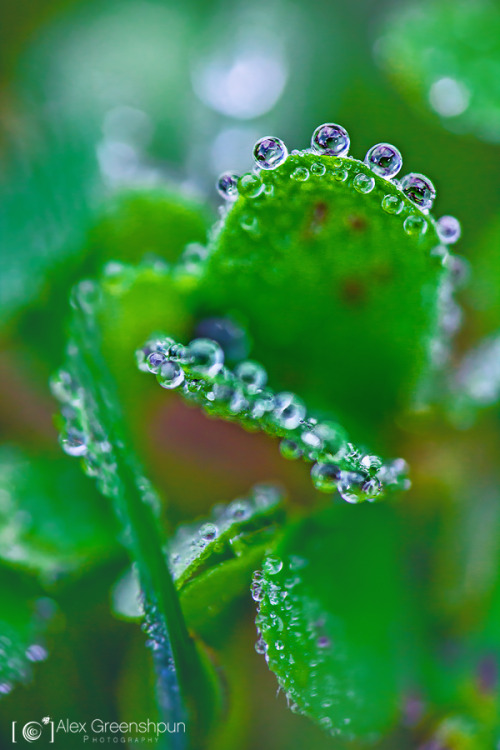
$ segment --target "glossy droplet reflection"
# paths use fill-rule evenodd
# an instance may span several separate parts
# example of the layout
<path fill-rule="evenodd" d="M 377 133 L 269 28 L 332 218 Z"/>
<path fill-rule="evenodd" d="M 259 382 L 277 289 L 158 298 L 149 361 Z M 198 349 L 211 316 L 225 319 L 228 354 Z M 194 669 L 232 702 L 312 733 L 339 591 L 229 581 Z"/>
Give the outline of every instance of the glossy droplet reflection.
<path fill-rule="evenodd" d="M 438 219 L 436 223 L 437 232 L 442 243 L 449 244 L 454 244 L 460 239 L 461 233 L 461 229 L 460 222 L 453 216 L 446 215 Z"/>
<path fill-rule="evenodd" d="M 223 172 L 220 176 L 217 182 L 217 189 L 219 193 L 225 200 L 232 201 L 236 200 L 238 196 L 238 182 L 239 178 L 236 174 L 229 172 Z"/>
<path fill-rule="evenodd" d="M 333 156 L 343 156 L 348 153 L 350 145 L 350 139 L 346 130 L 340 125 L 333 123 L 326 123 L 316 128 L 312 136 L 311 145 L 312 149 L 318 153 Z"/>
<path fill-rule="evenodd" d="M 424 175 L 417 173 L 410 173 L 402 178 L 401 183 L 401 187 L 406 196 L 423 210 L 427 210 L 431 209 L 436 195 L 436 191 L 432 182 Z"/>
<path fill-rule="evenodd" d="M 376 174 L 387 179 L 391 179 L 401 170 L 403 162 L 401 154 L 397 148 L 387 143 L 380 143 L 372 147 L 367 153 L 364 161 Z"/>
<path fill-rule="evenodd" d="M 283 141 L 278 138 L 272 137 L 263 137 L 255 145 L 253 151 L 253 156 L 256 163 L 260 168 L 267 170 L 271 170 L 275 169 L 285 162 L 288 156 L 288 151 L 286 146 Z"/>

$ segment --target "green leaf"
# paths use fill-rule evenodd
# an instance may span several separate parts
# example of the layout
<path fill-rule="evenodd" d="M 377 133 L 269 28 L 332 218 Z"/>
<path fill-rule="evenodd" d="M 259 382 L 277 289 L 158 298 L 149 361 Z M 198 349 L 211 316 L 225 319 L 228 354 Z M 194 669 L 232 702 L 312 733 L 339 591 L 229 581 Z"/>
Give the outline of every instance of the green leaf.
<path fill-rule="evenodd" d="M 70 459 L 50 454 L 46 455 L 29 456 L 16 448 L 3 445 L 0 449 L 0 557 L 12 564 L 37 572 L 45 583 L 55 582 L 63 575 L 75 572 L 105 559 L 112 553 L 116 545 L 115 521 L 107 505 Z"/>
<path fill-rule="evenodd" d="M 84 458 L 86 470 L 97 478 L 99 488 L 111 501 L 122 528 L 122 539 L 138 569 L 144 600 L 146 627 L 159 675 L 159 699 L 163 711 L 174 715 L 177 720 L 189 715 L 188 742 L 190 747 L 196 747 L 200 737 L 204 735 L 217 714 L 216 679 L 205 657 L 188 633 L 162 548 L 163 542 L 157 519 L 159 504 L 155 491 L 143 475 L 141 467 L 132 449 L 116 388 L 105 357 L 98 319 L 102 301 L 99 284 L 83 281 L 75 290 L 72 299 L 73 312 L 66 370 L 61 374 L 55 384 L 56 393 L 65 405 L 66 426 L 62 435 L 62 444 L 67 453 Z"/>
<path fill-rule="evenodd" d="M 409 483 L 405 476 L 407 468 L 406 463 L 400 459 L 385 463 L 378 456 L 366 454 L 348 441 L 345 431 L 337 423 L 321 422 L 307 414 L 305 405 L 295 394 L 288 392 L 275 394 L 267 385 L 267 373 L 261 365 L 253 361 L 240 362 L 233 371 L 224 367 L 224 352 L 216 341 L 204 338 L 194 339 L 186 347 L 169 337 L 158 335 L 151 338 L 136 354 L 139 370 L 154 372 L 159 384 L 166 390 L 178 390 L 188 402 L 201 406 L 209 415 L 237 422 L 250 431 L 261 430 L 268 435 L 282 438 L 281 447 L 283 455 L 288 458 L 303 458 L 307 461 L 314 461 L 311 474 L 315 487 L 322 492 L 332 493 L 337 489 L 345 501 L 352 503 L 381 499 L 388 489 L 408 489 Z"/>
<path fill-rule="evenodd" d="M 191 242 L 205 242 L 209 225 L 210 215 L 207 209 L 194 200 L 183 196 L 178 192 L 158 188 L 154 189 L 136 189 L 122 190 L 104 206 L 95 226 L 90 230 L 87 251 L 103 260 L 114 260 L 122 262 L 138 262 L 145 256 L 154 256 L 170 262 L 176 261 L 187 244 Z"/>
<path fill-rule="evenodd" d="M 217 618 L 238 596 L 247 591 L 252 572 L 269 550 L 284 519 L 283 495 L 278 487 L 273 485 L 255 485 L 247 495 L 228 504 L 215 505 L 209 517 L 193 523 L 181 525 L 167 543 L 166 554 L 176 587 L 180 594 L 182 608 L 189 628 L 206 638 L 213 635 L 217 625 Z M 126 617 L 138 617 L 141 611 L 137 605 L 138 584 L 137 577 L 129 572 L 118 581 L 114 591 L 115 612 Z"/>
<path fill-rule="evenodd" d="M 400 698 L 402 654 L 409 638 L 402 625 L 404 619 L 402 579 L 396 518 L 393 510 L 387 505 L 350 507 L 335 506 L 294 525 L 263 564 L 263 571 L 255 576 L 254 597 L 260 604 L 256 622 L 261 635 L 257 648 L 266 655 L 269 667 L 275 673 L 292 709 L 308 716 L 333 735 L 373 739 L 393 726 L 397 716 Z"/>
<path fill-rule="evenodd" d="M 199 305 L 203 313 L 236 312 L 254 338 L 255 346 L 273 381 L 304 396 L 312 408 L 333 411 L 350 430 L 354 426 L 379 426 L 397 410 L 415 400 L 416 387 L 430 366 L 430 341 L 440 336 L 438 294 L 445 276 L 440 257 L 432 257 L 431 251 L 440 244 L 434 220 L 411 202 L 396 184 L 373 174 L 367 166 L 351 158 L 325 156 L 304 152 L 290 155 L 280 167 L 240 178 L 240 196 L 223 218 L 211 244 L 206 272 L 202 279 Z"/>
<path fill-rule="evenodd" d="M 11 691 L 16 683 L 25 683 L 31 678 L 33 665 L 48 658 L 45 643 L 45 635 L 55 610 L 55 604 L 49 599 L 43 597 L 31 581 L 17 572 L 0 567 L 0 599 L 2 603 L 0 614 L 0 698 Z"/>
<path fill-rule="evenodd" d="M 93 209 L 91 194 L 97 180 L 97 169 L 92 142 L 88 133 L 78 130 L 70 134 L 62 127 L 55 127 L 53 123 L 42 123 L 31 143 L 26 140 L 10 145 L 0 184 L 0 243 L 2 247 L 0 271 L 0 309 L 3 324 L 9 321 L 17 311 L 42 295 L 51 273 L 78 253 L 91 220 Z"/>
<path fill-rule="evenodd" d="M 411 105 L 425 111 L 431 110 L 453 132 L 474 134 L 487 141 L 497 143 L 500 135 L 500 91 L 497 84 L 497 67 L 500 62 L 500 8 L 489 0 L 477 0 L 473 2 L 446 0 L 427 0 L 418 4 L 399 6 L 388 18 L 382 29 L 382 35 L 377 44 L 377 52 L 382 63 L 397 86 Z"/>

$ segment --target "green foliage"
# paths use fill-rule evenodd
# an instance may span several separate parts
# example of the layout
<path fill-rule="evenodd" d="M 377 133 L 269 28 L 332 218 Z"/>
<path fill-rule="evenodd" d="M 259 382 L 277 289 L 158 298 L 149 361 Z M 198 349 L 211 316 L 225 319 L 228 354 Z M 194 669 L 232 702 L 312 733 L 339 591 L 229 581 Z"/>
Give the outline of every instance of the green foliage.
<path fill-rule="evenodd" d="M 27 578 L 15 571 L 0 567 L 0 588 L 2 603 L 0 618 L 0 695 L 8 694 L 17 682 L 27 682 L 32 676 L 33 664 L 44 660 L 47 656 L 44 639 L 55 611 L 55 603 L 43 596 L 38 588 Z"/>
<path fill-rule="evenodd" d="M 255 576 L 254 596 L 260 605 L 256 622 L 260 633 L 259 650 L 265 651 L 269 667 L 276 674 L 293 710 L 306 714 L 335 736 L 375 738 L 395 724 L 399 704 L 405 640 L 408 636 L 402 620 L 404 605 L 402 572 L 399 567 L 398 529 L 393 509 L 381 506 L 352 508 L 337 506 L 291 526 L 271 555 L 264 560 L 263 571 Z"/>
<path fill-rule="evenodd" d="M 500 61 L 500 12 L 497 4 L 488 0 L 478 0 L 474 2 L 446 0 L 428 1 L 410 6 L 401 6 L 388 18 L 377 46 L 377 52 L 391 77 L 410 103 L 425 111 L 431 109 L 440 117 L 443 124 L 455 133 L 472 133 L 485 140 L 497 143 L 500 136 L 500 92 L 497 81 L 497 72 Z"/>
<path fill-rule="evenodd" d="M 0 556 L 3 560 L 37 573 L 48 583 L 70 573 L 78 572 L 82 567 L 101 562 L 112 553 L 116 545 L 113 519 L 106 505 L 70 459 L 51 455 L 28 456 L 18 449 L 2 446 L 0 453 L 0 519 L 1 523 L 0 542 Z"/>
<path fill-rule="evenodd" d="M 392 183 L 375 175 L 363 164 L 355 160 L 304 153 L 292 155 L 279 168 L 240 180 L 240 196 L 220 225 L 211 244 L 211 251 L 201 285 L 200 309 L 208 313 L 236 312 L 251 331 L 260 359 L 265 363 L 272 380 L 306 398 L 312 408 L 336 412 L 347 427 L 354 425 L 374 428 L 414 399 L 415 389 L 429 365 L 429 340 L 439 335 L 437 297 L 444 273 L 439 257 L 431 257 L 431 252 L 439 243 L 433 220 L 424 214 Z M 356 190 L 356 175 L 366 175 L 374 186 L 368 194 Z M 413 215 L 426 231 L 407 234 L 402 225 Z M 388 213 L 381 206 L 386 194 L 393 198 Z"/>

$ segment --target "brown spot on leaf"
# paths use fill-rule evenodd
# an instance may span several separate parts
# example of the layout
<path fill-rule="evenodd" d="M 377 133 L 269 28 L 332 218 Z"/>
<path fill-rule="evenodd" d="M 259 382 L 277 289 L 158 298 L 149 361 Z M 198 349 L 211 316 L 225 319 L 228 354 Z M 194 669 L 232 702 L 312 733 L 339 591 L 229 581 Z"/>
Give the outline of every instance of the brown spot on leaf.
<path fill-rule="evenodd" d="M 367 229 L 368 223 L 366 217 L 356 214 L 352 214 L 347 217 L 347 223 L 350 228 L 356 232 L 363 232 Z"/>
<path fill-rule="evenodd" d="M 323 201 L 319 201 L 312 206 L 312 210 L 304 231 L 304 239 L 309 239 L 316 235 L 320 232 L 327 220 L 329 212 L 329 207 L 327 203 Z"/>
<path fill-rule="evenodd" d="M 366 286 L 359 279 L 354 278 L 350 279 L 346 279 L 342 284 L 340 294 L 342 300 L 347 304 L 353 306 L 357 306 L 363 304 L 366 299 Z"/>

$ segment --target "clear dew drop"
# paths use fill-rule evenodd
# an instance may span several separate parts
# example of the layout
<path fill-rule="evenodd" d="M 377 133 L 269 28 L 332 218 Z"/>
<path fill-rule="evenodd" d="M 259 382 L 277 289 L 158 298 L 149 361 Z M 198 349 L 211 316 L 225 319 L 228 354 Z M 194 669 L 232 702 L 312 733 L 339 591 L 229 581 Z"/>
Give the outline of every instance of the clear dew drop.
<path fill-rule="evenodd" d="M 285 647 L 284 642 L 280 640 L 276 640 L 274 644 L 275 648 L 279 651 L 283 651 Z"/>
<path fill-rule="evenodd" d="M 286 438 L 280 442 L 280 452 L 283 457 L 288 460 L 296 460 L 302 455 L 302 451 L 298 444 L 294 441 Z"/>
<path fill-rule="evenodd" d="M 364 161 L 376 174 L 387 179 L 393 178 L 401 170 L 403 162 L 401 154 L 397 148 L 387 143 L 380 143 L 373 146 L 367 153 Z"/>
<path fill-rule="evenodd" d="M 316 176 L 322 176 L 326 173 L 326 168 L 324 164 L 320 162 L 314 162 L 311 166 L 310 170 L 311 174 L 315 175 Z"/>
<path fill-rule="evenodd" d="M 265 386 L 267 381 L 267 374 L 265 369 L 258 363 L 251 360 L 247 360 L 238 364 L 235 369 L 235 374 L 245 385 L 250 393 L 255 394 Z"/>
<path fill-rule="evenodd" d="M 297 167 L 290 175 L 291 179 L 297 181 L 304 182 L 308 180 L 310 175 L 309 170 L 305 167 Z"/>
<path fill-rule="evenodd" d="M 314 131 L 311 142 L 311 147 L 315 152 L 332 156 L 343 156 L 348 153 L 350 145 L 350 139 L 346 130 L 340 125 L 333 123 L 326 123 L 321 125 Z"/>
<path fill-rule="evenodd" d="M 181 385 L 184 381 L 185 377 L 184 371 L 178 362 L 170 361 L 165 361 L 161 366 L 157 374 L 157 380 L 161 387 L 167 389 L 174 389 Z"/>
<path fill-rule="evenodd" d="M 323 463 L 319 462 L 314 464 L 311 470 L 311 475 L 313 483 L 316 489 L 322 492 L 330 493 L 334 491 L 341 476 L 340 468 L 336 465 L 331 463 Z"/>
<path fill-rule="evenodd" d="M 263 655 L 265 654 L 267 650 L 267 645 L 261 635 L 255 644 L 255 650 L 258 654 Z"/>
<path fill-rule="evenodd" d="M 242 229 L 250 234 L 257 234 L 259 231 L 259 227 L 257 218 L 251 214 L 243 214 L 240 220 L 240 225 Z"/>
<path fill-rule="evenodd" d="M 166 359 L 165 354 L 162 352 L 155 351 L 150 353 L 147 359 L 147 366 L 149 371 L 154 374 L 158 373 L 162 365 Z"/>
<path fill-rule="evenodd" d="M 374 178 L 367 175 L 363 173 L 359 173 L 354 177 L 353 181 L 353 185 L 355 189 L 358 193 L 364 194 L 368 194 L 373 190 L 375 186 L 375 182 Z"/>
<path fill-rule="evenodd" d="M 337 167 L 333 172 L 333 176 L 336 181 L 340 182 L 344 182 L 347 180 L 348 176 L 348 172 L 347 170 L 343 168 Z"/>
<path fill-rule="evenodd" d="M 454 216 L 444 215 L 436 223 L 437 232 L 440 240 L 447 245 L 456 243 L 460 239 L 461 233 L 461 228 L 460 223 Z"/>
<path fill-rule="evenodd" d="M 382 209 L 387 213 L 392 215 L 396 215 L 401 213 L 404 204 L 402 200 L 398 196 L 389 194 L 382 199 Z"/>
<path fill-rule="evenodd" d="M 60 437 L 60 443 L 64 452 L 69 455 L 75 457 L 80 457 L 85 456 L 88 450 L 87 440 L 84 433 L 76 429 L 70 428 Z"/>
<path fill-rule="evenodd" d="M 363 501 L 364 499 L 362 487 L 365 481 L 363 476 L 355 472 L 342 472 L 340 480 L 337 486 L 338 491 L 343 500 L 349 503 L 355 504 Z"/>
<path fill-rule="evenodd" d="M 410 236 L 420 236 L 424 234 L 427 230 L 428 226 L 427 222 L 424 217 L 414 214 L 409 216 L 404 220 L 403 225 L 404 231 Z"/>
<path fill-rule="evenodd" d="M 210 339 L 197 338 L 191 341 L 186 348 L 186 363 L 189 367 L 190 372 L 196 375 L 212 377 L 216 375 L 222 370 L 224 363 L 224 354 L 220 345 L 216 342 Z"/>
<path fill-rule="evenodd" d="M 432 182 L 424 175 L 417 173 L 410 173 L 402 178 L 401 183 L 401 188 L 408 198 L 423 210 L 427 210 L 431 209 L 436 196 L 436 191 Z"/>
<path fill-rule="evenodd" d="M 267 574 L 273 576 L 278 574 L 282 570 L 283 566 L 283 562 L 278 556 L 274 555 L 270 555 L 263 561 L 263 571 Z"/>
<path fill-rule="evenodd" d="M 276 395 L 275 402 L 275 407 L 273 413 L 273 418 L 276 425 L 282 428 L 294 430 L 304 418 L 306 413 L 306 408 L 302 401 L 292 393 L 284 392 Z"/>
<path fill-rule="evenodd" d="M 238 184 L 239 178 L 236 174 L 229 172 L 224 172 L 219 177 L 216 186 L 218 191 L 222 198 L 229 201 L 235 201 L 238 196 Z"/>
<path fill-rule="evenodd" d="M 239 193 L 248 198 L 256 198 L 264 191 L 264 185 L 259 176 L 251 173 L 246 173 L 239 179 Z"/>
<path fill-rule="evenodd" d="M 217 538 L 219 531 L 218 527 L 212 523 L 205 523 L 199 530 L 200 539 L 205 543 L 208 543 L 213 541 Z"/>
<path fill-rule="evenodd" d="M 256 163 L 260 168 L 267 170 L 271 170 L 275 169 L 285 162 L 288 156 L 288 151 L 286 146 L 283 141 L 278 138 L 272 137 L 264 137 L 257 141 L 253 150 L 253 156 Z"/>

